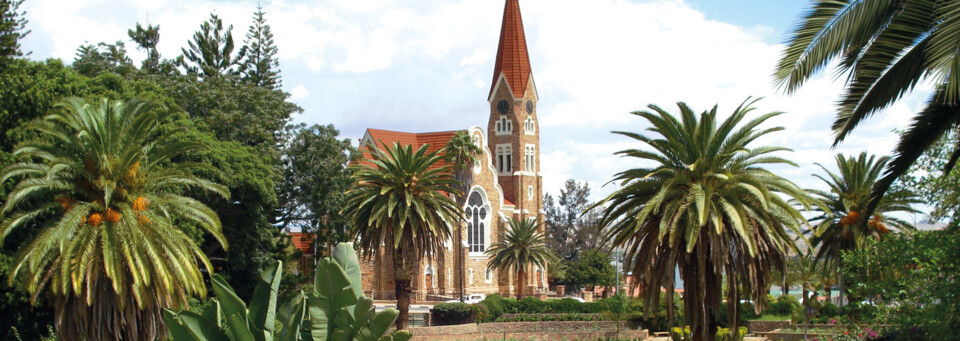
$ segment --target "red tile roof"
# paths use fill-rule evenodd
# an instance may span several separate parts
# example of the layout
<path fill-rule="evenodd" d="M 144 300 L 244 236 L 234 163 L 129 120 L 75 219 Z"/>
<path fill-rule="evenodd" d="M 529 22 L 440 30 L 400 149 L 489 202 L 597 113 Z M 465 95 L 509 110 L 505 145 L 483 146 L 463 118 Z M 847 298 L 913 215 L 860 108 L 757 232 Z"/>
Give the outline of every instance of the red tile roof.
<path fill-rule="evenodd" d="M 391 147 L 394 142 L 396 142 L 403 146 L 410 145 L 415 149 L 419 148 L 424 145 L 428 145 L 427 152 L 434 152 L 444 147 L 447 143 L 458 131 L 431 132 L 423 133 L 413 133 L 393 131 L 377 129 L 369 129 L 367 130 L 374 143 L 379 143 L 381 148 Z M 369 166 L 373 164 L 366 161 L 372 158 L 370 152 L 364 148 L 360 148 L 362 156 L 358 163 Z M 431 168 L 451 166 L 450 162 L 440 161 Z"/>
<path fill-rule="evenodd" d="M 531 68 L 518 0 L 506 0 L 499 44 L 490 94 L 491 97 L 501 72 L 503 73 L 512 91 L 515 98 L 521 98 L 525 92 L 530 78 Z"/>
<path fill-rule="evenodd" d="M 312 246 L 313 238 L 311 234 L 305 233 L 295 232 L 290 233 L 293 246 L 301 251 L 306 255 L 314 255 L 314 249 Z"/>

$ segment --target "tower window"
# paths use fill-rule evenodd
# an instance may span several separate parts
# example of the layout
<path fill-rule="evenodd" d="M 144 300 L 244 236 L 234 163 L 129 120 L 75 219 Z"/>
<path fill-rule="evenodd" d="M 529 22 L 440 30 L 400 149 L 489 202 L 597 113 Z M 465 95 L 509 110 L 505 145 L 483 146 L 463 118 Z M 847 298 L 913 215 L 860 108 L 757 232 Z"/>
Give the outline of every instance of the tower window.
<path fill-rule="evenodd" d="M 535 156 L 536 154 L 535 145 L 529 145 L 529 144 L 525 146 L 525 157 L 524 162 L 525 164 L 524 171 L 532 173 L 536 172 L 536 161 Z"/>
<path fill-rule="evenodd" d="M 502 144 L 496 146 L 497 160 L 497 168 L 500 173 L 508 173 L 512 172 L 512 146 L 509 144 Z"/>
<path fill-rule="evenodd" d="M 501 117 L 495 124 L 495 135 L 508 135 L 512 133 L 512 121 L 505 117 Z"/>
<path fill-rule="evenodd" d="M 532 118 L 532 116 L 528 116 L 525 121 L 524 126 L 525 134 L 530 135 L 534 135 L 536 129 L 535 124 Z"/>

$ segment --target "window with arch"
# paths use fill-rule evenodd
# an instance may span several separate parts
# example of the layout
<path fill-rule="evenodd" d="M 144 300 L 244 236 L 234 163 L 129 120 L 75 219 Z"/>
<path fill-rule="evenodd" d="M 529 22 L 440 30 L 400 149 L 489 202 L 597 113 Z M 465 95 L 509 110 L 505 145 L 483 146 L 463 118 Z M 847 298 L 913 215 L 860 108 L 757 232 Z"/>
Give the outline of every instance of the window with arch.
<path fill-rule="evenodd" d="M 497 145 L 496 150 L 497 157 L 496 162 L 497 168 L 499 173 L 508 173 L 512 172 L 512 146 L 509 144 L 500 144 L 502 145 Z"/>
<path fill-rule="evenodd" d="M 506 117 L 501 117 L 495 124 L 495 135 L 507 135 L 512 133 L 512 121 Z"/>
<path fill-rule="evenodd" d="M 528 186 L 528 199 L 533 199 L 534 197 L 534 191 L 533 186 Z"/>
<path fill-rule="evenodd" d="M 524 171 L 532 173 L 536 171 L 535 157 L 536 153 L 536 149 L 535 145 L 529 144 L 525 146 L 525 157 L 524 162 L 525 164 Z"/>
<path fill-rule="evenodd" d="M 525 133 L 528 135 L 532 135 L 535 134 L 536 127 L 534 122 L 532 118 L 532 116 L 528 116 L 525 121 L 524 126 Z"/>
<path fill-rule="evenodd" d="M 492 282 L 493 278 L 493 272 L 491 269 L 487 269 L 485 273 L 485 282 L 489 283 Z"/>
<path fill-rule="evenodd" d="M 467 204 L 465 208 L 465 214 L 467 222 L 467 243 L 470 253 L 485 252 L 486 229 L 489 225 L 489 214 L 488 210 L 489 206 L 481 194 L 475 190 L 468 196 Z"/>
<path fill-rule="evenodd" d="M 433 268 L 431 265 L 427 265 L 424 270 L 424 283 L 427 288 L 431 288 L 436 287 L 435 278 Z"/>

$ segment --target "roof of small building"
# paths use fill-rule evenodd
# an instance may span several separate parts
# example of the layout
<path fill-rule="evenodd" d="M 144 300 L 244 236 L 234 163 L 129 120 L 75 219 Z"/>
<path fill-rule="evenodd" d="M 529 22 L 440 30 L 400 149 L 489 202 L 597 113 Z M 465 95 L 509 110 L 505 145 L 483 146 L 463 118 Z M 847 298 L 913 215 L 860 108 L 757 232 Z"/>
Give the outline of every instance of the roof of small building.
<path fill-rule="evenodd" d="M 459 131 L 449 131 L 418 133 L 414 133 L 376 129 L 367 129 L 370 138 L 382 148 L 390 147 L 394 142 L 404 146 L 410 145 L 415 149 L 419 148 L 424 145 L 428 145 L 427 152 L 432 153 L 444 147 Z M 357 162 L 362 165 L 373 166 L 368 160 L 372 159 L 371 153 L 365 146 L 361 146 L 362 157 Z M 453 166 L 445 160 L 442 160 L 430 168 Z"/>
<path fill-rule="evenodd" d="M 290 232 L 291 240 L 294 247 L 299 250 L 303 252 L 304 255 L 314 255 L 314 250 L 312 246 L 313 240 L 312 234 L 305 233 L 299 232 Z"/>

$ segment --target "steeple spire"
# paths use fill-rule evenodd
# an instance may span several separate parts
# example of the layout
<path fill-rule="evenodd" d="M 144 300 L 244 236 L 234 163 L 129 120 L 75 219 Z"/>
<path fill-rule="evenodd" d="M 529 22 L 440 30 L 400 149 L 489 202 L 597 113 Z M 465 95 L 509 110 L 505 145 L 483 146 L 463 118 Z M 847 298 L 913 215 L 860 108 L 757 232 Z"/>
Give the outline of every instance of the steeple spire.
<path fill-rule="evenodd" d="M 528 52 L 518 0 L 506 0 L 499 44 L 490 93 L 491 97 L 502 72 L 515 98 L 522 98 L 526 90 L 530 78 L 531 70 Z"/>

